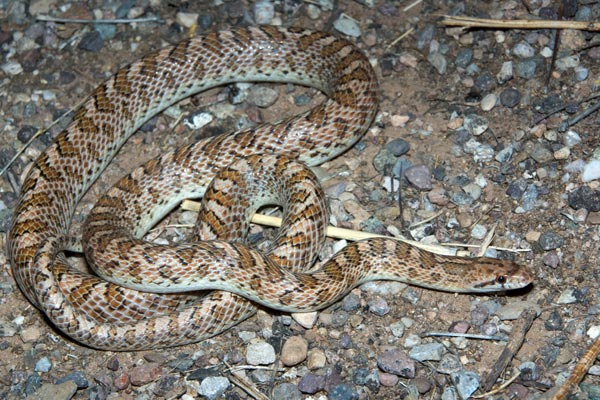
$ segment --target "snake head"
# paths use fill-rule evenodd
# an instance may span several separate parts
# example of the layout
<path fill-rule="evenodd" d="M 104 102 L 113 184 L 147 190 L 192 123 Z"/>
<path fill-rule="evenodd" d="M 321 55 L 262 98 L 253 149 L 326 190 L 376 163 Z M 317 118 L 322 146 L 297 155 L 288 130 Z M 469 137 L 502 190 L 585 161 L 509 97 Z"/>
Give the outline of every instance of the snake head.
<path fill-rule="evenodd" d="M 477 260 L 482 272 L 479 281 L 472 286 L 473 292 L 492 292 L 519 289 L 527 286 L 533 282 L 534 276 L 528 269 L 520 265 L 510 261 L 484 258 Z"/>

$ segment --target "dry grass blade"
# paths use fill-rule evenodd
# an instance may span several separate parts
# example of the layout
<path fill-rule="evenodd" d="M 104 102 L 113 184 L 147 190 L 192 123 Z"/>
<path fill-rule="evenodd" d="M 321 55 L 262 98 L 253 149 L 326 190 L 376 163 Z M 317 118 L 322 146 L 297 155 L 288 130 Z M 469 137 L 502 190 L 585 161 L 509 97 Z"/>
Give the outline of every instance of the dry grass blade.
<path fill-rule="evenodd" d="M 448 26 L 455 26 L 467 28 L 483 28 L 506 29 L 572 29 L 590 31 L 600 31 L 600 23 L 591 21 L 570 21 L 548 20 L 505 20 L 489 19 L 460 16 L 444 16 L 441 24 Z"/>

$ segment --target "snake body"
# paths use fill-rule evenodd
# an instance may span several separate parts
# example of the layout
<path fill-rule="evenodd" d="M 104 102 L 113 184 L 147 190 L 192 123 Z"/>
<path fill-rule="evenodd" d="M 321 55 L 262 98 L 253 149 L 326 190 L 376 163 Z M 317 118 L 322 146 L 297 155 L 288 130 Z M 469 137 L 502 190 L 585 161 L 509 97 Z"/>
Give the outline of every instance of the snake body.
<path fill-rule="evenodd" d="M 198 341 L 219 333 L 254 313 L 256 307 L 242 295 L 265 305 L 288 310 L 318 309 L 330 304 L 360 282 L 373 279 L 394 279 L 450 291 L 495 291 L 525 286 L 533 279 L 527 271 L 511 262 L 488 259 L 468 259 L 437 256 L 392 240 L 374 239 L 353 243 L 311 275 L 304 272 L 296 259 L 314 259 L 314 244 L 301 248 L 299 242 L 323 239 L 319 229 L 299 219 L 314 220 L 313 205 L 300 207 L 302 216 L 291 215 L 292 227 L 264 255 L 236 240 L 230 242 L 220 238 L 164 249 L 138 240 L 145 231 L 184 198 L 204 196 L 209 181 L 240 157 L 250 157 L 254 154 L 272 154 L 314 166 L 343 153 L 361 137 L 373 120 L 377 109 L 377 80 L 368 59 L 350 42 L 323 32 L 260 26 L 198 36 L 139 59 L 99 86 L 77 111 L 72 122 L 36 160 L 24 181 L 6 244 L 16 281 L 30 302 L 40 309 L 57 328 L 78 342 L 100 349 L 127 350 L 174 346 Z M 160 156 L 131 172 L 103 197 L 86 223 L 84 246 L 106 279 L 77 270 L 69 264 L 64 252 L 70 248 L 68 233 L 76 205 L 130 135 L 152 116 L 181 99 L 208 88 L 238 81 L 292 82 L 321 89 L 329 98 L 321 105 L 295 117 L 253 129 L 207 139 Z M 216 290 L 202 296 L 166 292 L 224 288 L 233 292 Z M 218 207 L 206 218 L 218 221 L 226 220 L 227 211 Z M 207 279 L 188 272 L 197 268 L 209 274 Z M 163 267 L 170 258 L 172 270 L 184 275 L 176 276 Z M 244 278 L 227 280 L 237 273 L 245 273 Z M 277 168 L 278 157 L 267 162 Z M 221 201 L 218 192 L 212 203 Z"/>

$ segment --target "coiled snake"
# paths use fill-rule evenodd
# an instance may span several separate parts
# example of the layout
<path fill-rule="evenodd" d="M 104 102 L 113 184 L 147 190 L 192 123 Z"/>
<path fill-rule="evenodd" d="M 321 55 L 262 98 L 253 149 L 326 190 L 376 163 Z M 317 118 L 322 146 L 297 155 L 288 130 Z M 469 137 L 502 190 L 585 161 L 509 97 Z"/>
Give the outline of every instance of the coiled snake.
<path fill-rule="evenodd" d="M 321 239 L 325 213 L 299 191 L 283 191 L 283 201 L 297 202 L 299 207 L 283 204 L 290 222 L 275 243 L 263 254 L 239 241 L 212 240 L 169 247 L 152 245 L 136 239 L 185 197 L 201 197 L 217 172 L 224 170 L 219 184 L 213 184 L 212 210 L 206 211 L 208 223 L 230 223 L 223 193 L 227 186 L 264 164 L 275 172 L 258 172 L 277 178 L 312 179 L 301 164 L 316 165 L 343 153 L 361 137 L 375 117 L 377 106 L 377 80 L 367 58 L 349 42 L 326 33 L 271 27 L 228 30 L 193 38 L 145 57 L 122 69 L 96 89 L 75 114 L 73 121 L 37 159 L 25 179 L 7 242 L 14 275 L 24 294 L 62 331 L 77 341 L 99 349 L 125 350 L 165 347 L 198 341 L 216 334 L 254 313 L 255 305 L 243 297 L 282 310 L 314 310 L 332 303 L 364 280 L 392 279 L 449 291 L 495 291 L 525 286 L 533 279 L 527 271 L 513 263 L 491 259 L 468 259 L 437 256 L 392 240 L 372 239 L 351 244 L 309 275 L 300 264 L 312 260 Z M 90 261 L 99 261 L 95 268 L 116 284 L 77 270 L 68 263 L 64 252 L 71 247 L 67 236 L 76 205 L 128 137 L 148 119 L 175 102 L 200 91 L 235 81 L 291 82 L 321 89 L 329 100 L 304 114 L 249 130 L 207 139 L 153 159 L 127 176 L 103 197 L 87 222 L 84 243 Z M 221 289 L 199 297 L 196 293 L 165 293 L 203 289 Z M 230 225 L 225 225 L 213 231 L 227 232 Z M 238 239 L 244 235 L 235 233 L 228 239 Z"/>

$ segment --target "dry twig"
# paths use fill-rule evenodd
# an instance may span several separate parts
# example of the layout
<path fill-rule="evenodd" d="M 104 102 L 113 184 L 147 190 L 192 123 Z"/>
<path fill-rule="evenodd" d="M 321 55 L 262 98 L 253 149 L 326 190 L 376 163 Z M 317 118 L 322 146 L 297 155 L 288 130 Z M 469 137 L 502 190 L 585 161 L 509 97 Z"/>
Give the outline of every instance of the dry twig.
<path fill-rule="evenodd" d="M 527 19 L 519 20 L 505 20 L 489 19 L 460 16 L 445 16 L 441 23 L 447 26 L 455 26 L 467 28 L 483 28 L 506 29 L 572 29 L 590 31 L 600 31 L 600 23 L 589 21 L 570 21 L 548 20 L 531 20 Z"/>

